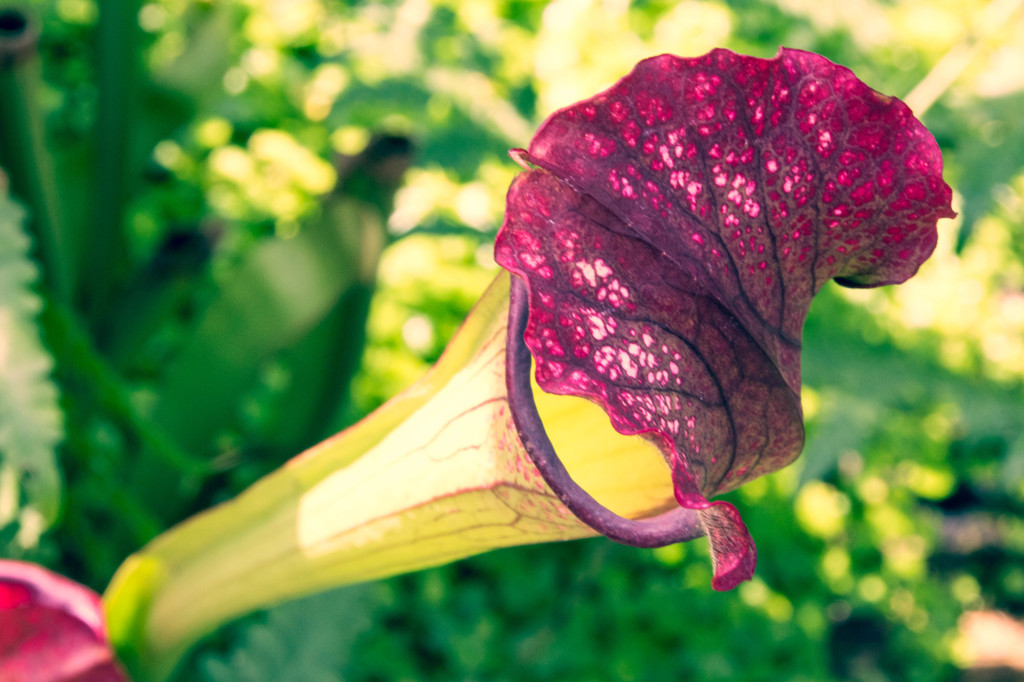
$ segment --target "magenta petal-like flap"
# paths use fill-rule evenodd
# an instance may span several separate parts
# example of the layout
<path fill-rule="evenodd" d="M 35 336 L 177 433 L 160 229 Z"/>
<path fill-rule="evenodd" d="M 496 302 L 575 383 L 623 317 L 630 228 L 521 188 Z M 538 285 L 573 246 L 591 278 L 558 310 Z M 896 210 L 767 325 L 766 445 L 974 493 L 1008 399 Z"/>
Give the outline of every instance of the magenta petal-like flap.
<path fill-rule="evenodd" d="M 497 240 L 496 260 L 526 283 L 530 308 L 525 340 L 537 364 L 537 381 L 545 391 L 589 397 L 603 406 L 618 431 L 656 439 L 672 467 L 677 499 L 683 507 L 699 509 L 716 558 L 716 586 L 739 582 L 728 575 L 750 575 L 756 553 L 737 512 L 730 505 L 708 507 L 708 498 L 791 462 L 802 448 L 803 428 L 799 398 L 801 330 L 813 296 L 830 278 L 852 287 L 897 283 L 913 275 L 936 246 L 936 220 L 953 215 L 936 141 L 901 101 L 876 93 L 847 70 L 816 54 L 784 49 L 772 60 L 741 56 L 722 49 L 692 60 L 665 55 L 645 60 L 610 90 L 552 115 L 520 157 L 539 167 L 520 175 L 509 191 L 506 218 Z"/>
<path fill-rule="evenodd" d="M 105 632 L 102 607 L 99 596 L 88 588 L 33 564 L 18 561 L 0 560 L 0 680 L 7 682 L 124 682 L 126 678 L 114 656 Z"/>

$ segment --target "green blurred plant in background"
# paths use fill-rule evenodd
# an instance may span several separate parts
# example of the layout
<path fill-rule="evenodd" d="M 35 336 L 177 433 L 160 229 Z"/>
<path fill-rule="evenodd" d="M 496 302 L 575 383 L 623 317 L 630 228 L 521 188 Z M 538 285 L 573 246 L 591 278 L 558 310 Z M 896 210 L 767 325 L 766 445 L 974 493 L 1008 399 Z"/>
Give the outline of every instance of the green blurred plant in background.
<path fill-rule="evenodd" d="M 911 282 L 894 290 L 823 290 L 805 329 L 803 364 L 808 446 L 797 464 L 733 492 L 761 549 L 758 576 L 731 595 L 709 593 L 710 568 L 695 545 L 636 551 L 599 540 L 497 552 L 437 569 L 288 603 L 222 630 L 194 655 L 180 679 L 703 679 L 970 679 L 972 666 L 1024 666 L 981 647 L 976 636 L 987 622 L 1019 635 L 999 614 L 1024 617 L 1024 120 L 1024 15 L 1017 0 L 997 0 L 979 11 L 975 2 L 628 2 L 624 0 L 331 2 L 327 0 L 153 1 L 39 0 L 25 4 L 36 28 L 0 16 L 0 35 L 39 34 L 38 51 L 16 40 L 0 66 L 0 159 L 16 201 L 0 202 L 0 324 L 7 343 L 0 367 L 0 556 L 35 560 L 100 590 L 124 558 L 168 526 L 236 493 L 292 456 L 369 412 L 425 373 L 495 273 L 490 254 L 514 168 L 505 150 L 525 144 L 545 115 L 613 83 L 639 59 L 660 52 L 698 56 L 717 45 L 768 58 L 782 45 L 814 51 L 850 68 L 878 91 L 901 94 L 939 139 L 962 218 L 942 223 L 939 250 Z"/>

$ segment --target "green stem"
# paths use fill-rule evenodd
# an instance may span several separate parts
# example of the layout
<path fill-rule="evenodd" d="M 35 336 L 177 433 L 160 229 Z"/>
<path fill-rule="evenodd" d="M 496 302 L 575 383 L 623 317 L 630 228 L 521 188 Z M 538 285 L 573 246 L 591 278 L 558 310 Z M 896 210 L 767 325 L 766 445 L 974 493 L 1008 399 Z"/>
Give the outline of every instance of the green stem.
<path fill-rule="evenodd" d="M 71 270 L 70 246 L 62 225 L 60 206 L 52 161 L 46 148 L 43 121 L 38 102 L 41 80 L 41 72 L 37 49 L 38 33 L 36 26 L 20 11 L 8 8 L 0 11 L 0 144 L 0 165 L 5 168 L 10 180 L 12 194 L 27 202 L 31 212 L 29 225 L 33 234 L 38 259 L 41 264 L 45 283 L 57 301 L 70 301 L 74 276 Z"/>
<path fill-rule="evenodd" d="M 83 273 L 87 268 L 88 276 L 82 278 L 85 308 L 94 330 L 103 329 L 117 281 L 124 275 L 128 265 L 128 251 L 124 225 L 125 211 L 136 175 L 137 158 L 134 135 L 141 67 L 140 56 L 141 31 L 137 19 L 140 3 L 136 0 L 101 0 L 97 34 L 98 112 L 96 127 L 96 162 L 94 215 L 89 238 L 83 246 Z"/>
<path fill-rule="evenodd" d="M 42 318 L 48 344 L 56 359 L 62 372 L 76 378 L 80 384 L 89 390 L 91 399 L 107 414 L 135 437 L 158 458 L 183 474 L 200 476 L 210 474 L 211 468 L 207 461 L 193 457 L 181 449 L 159 428 L 138 413 L 124 385 L 124 381 L 106 362 L 94 347 L 88 335 L 67 308 L 54 304 L 43 309 Z"/>

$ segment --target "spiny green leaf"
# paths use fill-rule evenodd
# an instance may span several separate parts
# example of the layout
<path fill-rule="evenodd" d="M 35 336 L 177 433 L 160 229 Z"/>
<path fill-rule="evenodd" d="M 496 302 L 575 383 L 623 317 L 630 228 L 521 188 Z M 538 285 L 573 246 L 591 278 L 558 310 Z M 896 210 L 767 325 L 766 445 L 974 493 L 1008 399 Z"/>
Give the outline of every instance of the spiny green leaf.
<path fill-rule="evenodd" d="M 0 527 L 12 524 L 19 526 L 15 544 L 23 549 L 34 545 L 42 531 L 55 520 L 60 504 L 61 483 L 54 451 L 63 437 L 63 418 L 58 402 L 58 392 L 49 375 L 54 362 L 40 340 L 35 320 L 43 303 L 32 287 L 39 273 L 29 256 L 29 240 L 22 229 L 25 211 L 5 195 L 0 200 Z"/>
<path fill-rule="evenodd" d="M 200 661 L 200 668 L 205 682 L 269 682 L 285 679 L 324 681 L 339 680 L 350 650 L 359 634 L 372 624 L 371 614 L 377 603 L 368 586 L 353 586 L 287 603 L 267 612 L 265 619 L 247 626 L 239 636 L 233 649 L 223 657 L 207 656 Z"/>

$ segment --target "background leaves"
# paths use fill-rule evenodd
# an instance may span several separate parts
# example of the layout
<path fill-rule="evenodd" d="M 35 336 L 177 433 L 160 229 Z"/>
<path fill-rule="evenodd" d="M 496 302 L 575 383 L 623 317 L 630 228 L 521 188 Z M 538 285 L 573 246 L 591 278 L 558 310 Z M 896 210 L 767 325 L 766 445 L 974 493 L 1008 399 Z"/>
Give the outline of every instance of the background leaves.
<path fill-rule="evenodd" d="M 334 631 L 340 656 L 324 655 L 335 677 L 355 680 L 731 678 L 940 680 L 968 676 L 967 667 L 1000 661 L 975 655 L 961 614 L 995 610 L 1024 617 L 1024 445 L 1020 416 L 1024 411 L 1024 160 L 1012 147 L 1021 91 L 1021 10 L 994 24 L 970 0 L 835 3 L 812 0 L 709 2 L 558 0 L 548 3 L 513 0 L 248 0 L 99 3 L 92 0 L 31 0 L 42 30 L 40 109 L 70 231 L 77 295 L 73 314 L 47 307 L 36 332 L 55 359 L 65 424 L 63 513 L 31 553 L 99 590 L 127 554 L 169 523 L 234 493 L 321 435 L 290 405 L 308 373 L 298 356 L 326 374 L 325 431 L 351 422 L 414 380 L 430 365 L 493 273 L 490 249 L 515 167 L 504 154 L 528 141 L 538 123 L 552 111 L 613 84 L 641 58 L 665 51 L 692 57 L 718 46 L 770 58 L 780 45 L 820 52 L 882 92 L 905 96 L 957 45 L 979 46 L 963 70 L 923 116 L 941 144 L 958 208 L 974 225 L 959 252 L 954 247 L 969 221 L 943 223 L 938 251 L 921 273 L 902 287 L 866 292 L 827 287 L 814 302 L 805 334 L 804 375 L 809 448 L 797 464 L 733 493 L 759 545 L 759 577 L 730 597 L 708 593 L 709 567 L 700 544 L 642 552 L 598 540 L 506 551 L 370 586 L 329 624 L 329 606 L 313 637 L 298 617 L 256 616 L 254 628 L 275 622 L 273 639 L 295 645 Z M 390 207 L 380 196 L 349 196 L 386 228 L 366 324 L 367 343 L 347 352 L 359 368 L 350 384 L 330 354 L 364 322 L 341 294 L 310 330 L 335 328 L 309 345 L 324 354 L 274 352 L 251 355 L 243 389 L 221 392 L 207 370 L 186 375 L 224 403 L 224 417 L 184 448 L 154 417 L 170 368 L 203 320 L 262 251 L 298 238 L 328 216 L 320 176 L 337 173 L 380 131 L 413 140 L 416 152 Z M 125 236 L 107 312 L 81 305 L 94 279 L 82 243 L 94 223 L 96 155 L 117 148 L 133 149 L 118 228 Z M 136 70 L 134 112 L 120 142 L 99 135 L 101 78 L 116 78 L 94 56 L 108 5 L 139 21 L 133 44 L 135 53 L 111 52 Z M 201 679 L 202 661 L 221 661 L 229 680 L 237 648 L 248 656 L 262 645 L 239 625 L 212 639 L 181 679 Z M 263 129 L 287 139 L 269 152 L 258 143 Z M 0 291 L 0 306 L 22 298 L 26 285 Z M 355 615 L 370 623 L 347 648 Z M 339 264 L 332 288 L 355 274 Z M 6 262 L 24 276 L 25 256 Z M 213 336 L 228 347 L 239 337 Z"/>

